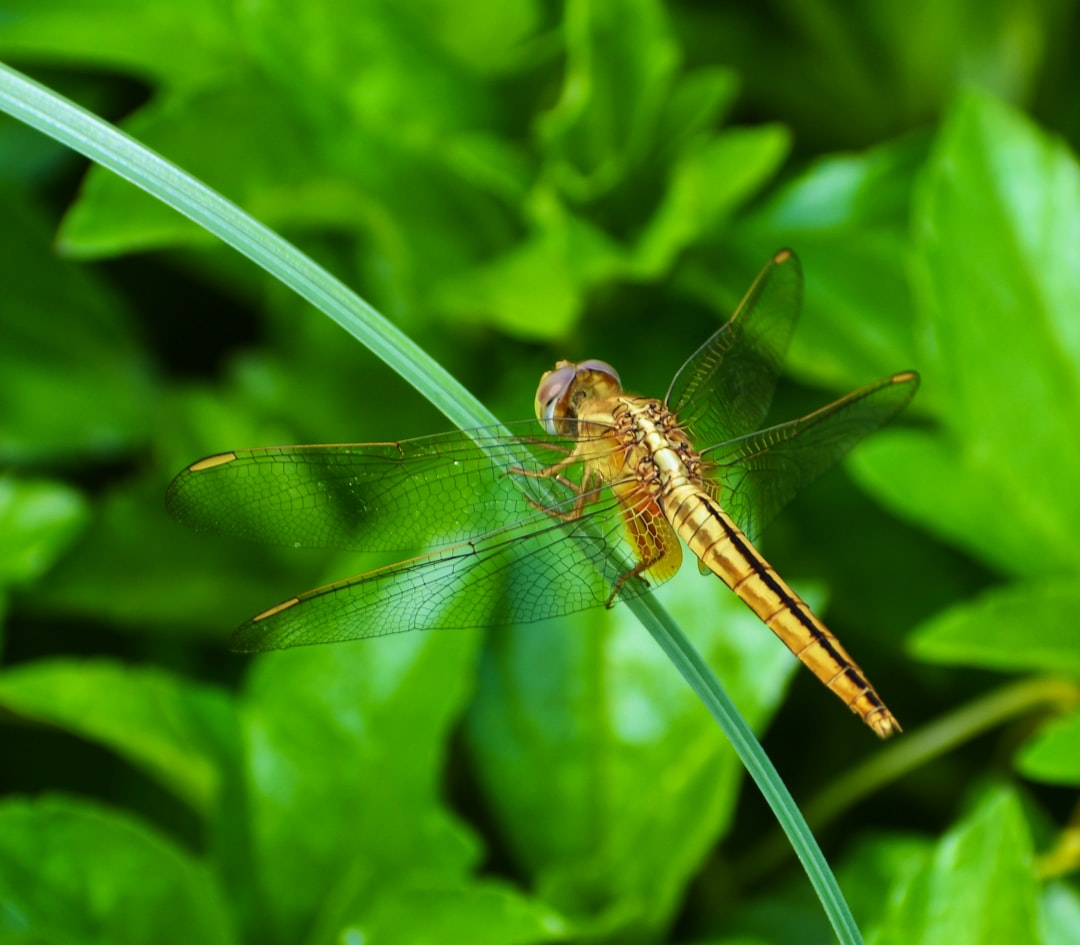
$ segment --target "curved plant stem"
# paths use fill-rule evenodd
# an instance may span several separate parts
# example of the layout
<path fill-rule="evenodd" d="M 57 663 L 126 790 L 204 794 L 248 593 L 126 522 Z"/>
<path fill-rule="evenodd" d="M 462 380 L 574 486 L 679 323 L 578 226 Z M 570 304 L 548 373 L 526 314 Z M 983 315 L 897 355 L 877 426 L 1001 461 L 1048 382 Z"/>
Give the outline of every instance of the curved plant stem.
<path fill-rule="evenodd" d="M 912 732 L 838 778 L 832 779 L 824 789 L 804 805 L 805 821 L 819 831 L 855 804 L 911 771 L 1002 724 L 1037 713 L 1069 711 L 1080 702 L 1080 688 L 1073 680 L 1053 677 L 1035 677 L 1020 680 L 999 688 Z M 786 855 L 786 847 L 781 836 L 777 835 L 755 846 L 752 853 L 740 862 L 740 876 L 752 881 L 782 863 Z"/>
<path fill-rule="evenodd" d="M 995 690 L 922 727 L 851 770 L 845 775 L 830 782 L 829 786 L 805 805 L 806 820 L 818 827 L 826 825 L 858 801 L 929 761 L 1008 721 L 1035 713 L 1077 704 L 1080 694 L 1075 682 L 1062 678 L 1036 677 L 1020 680 Z"/>
<path fill-rule="evenodd" d="M 286 284 L 357 338 L 411 384 L 455 424 L 463 428 L 495 424 L 495 418 L 444 369 L 344 285 L 293 246 L 233 204 L 118 129 L 0 63 L 0 108 L 130 181 L 207 229 Z M 629 604 L 723 729 L 777 817 L 808 874 L 840 942 L 849 945 L 863 941 L 833 875 L 790 794 L 751 731 L 711 672 L 660 604 L 648 595 Z"/>

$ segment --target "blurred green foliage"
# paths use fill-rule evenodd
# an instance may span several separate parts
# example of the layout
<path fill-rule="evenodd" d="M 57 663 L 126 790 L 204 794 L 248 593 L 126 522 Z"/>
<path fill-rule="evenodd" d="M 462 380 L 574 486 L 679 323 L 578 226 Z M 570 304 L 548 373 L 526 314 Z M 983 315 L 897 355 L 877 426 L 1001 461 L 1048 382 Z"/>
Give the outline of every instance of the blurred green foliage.
<path fill-rule="evenodd" d="M 880 374 L 915 367 L 925 383 L 907 422 L 861 446 L 846 470 L 813 487 L 770 532 L 766 551 L 783 574 L 828 588 L 826 615 L 912 734 L 881 748 L 807 676 L 782 649 L 722 588 L 685 567 L 663 598 L 755 726 L 800 802 L 845 776 L 884 787 L 821 833 L 862 930 L 876 942 L 1080 942 L 1076 804 L 1080 724 L 1080 191 L 1075 2 L 712 4 L 635 0 L 453 4 L 440 0 L 235 4 L 214 0 L 0 0 L 0 56 L 110 118 L 301 245 L 402 327 L 507 420 L 529 416 L 536 377 L 557 358 L 604 357 L 637 392 L 662 395 L 675 368 L 728 315 L 768 255 L 788 244 L 804 259 L 808 297 L 776 412 L 791 417 Z M 162 497 L 171 475 L 200 455 L 240 445 L 391 439 L 439 430 L 440 418 L 363 349 L 175 212 L 4 118 L 0 128 L 0 608 L 4 621 L 0 827 L 0 942 L 530 942 L 553 941 L 828 942 L 830 934 L 797 866 L 765 855 L 770 823 L 714 725 L 627 612 L 595 612 L 546 626 L 422 634 L 240 660 L 223 649 L 232 626 L 285 595 L 360 568 L 346 557 L 253 547 L 187 534 L 165 516 Z M 993 713 L 1003 676 L 1030 676 L 1027 700 Z"/>

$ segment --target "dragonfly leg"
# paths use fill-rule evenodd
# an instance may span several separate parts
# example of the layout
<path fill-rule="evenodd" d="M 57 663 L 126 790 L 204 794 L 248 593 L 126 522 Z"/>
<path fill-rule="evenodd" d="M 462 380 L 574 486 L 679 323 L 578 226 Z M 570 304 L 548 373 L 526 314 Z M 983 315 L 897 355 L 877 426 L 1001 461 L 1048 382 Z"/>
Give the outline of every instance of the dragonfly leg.
<path fill-rule="evenodd" d="M 565 453 L 565 458 L 556 463 L 539 470 L 532 470 L 521 467 L 510 467 L 507 472 L 537 479 L 553 478 L 577 490 L 578 488 L 561 476 L 561 472 L 580 460 L 579 450 L 575 449 L 569 449 L 559 446 L 552 445 L 548 448 Z"/>
<path fill-rule="evenodd" d="M 596 499 L 599 494 L 599 487 L 603 481 L 597 471 L 589 471 L 580 485 L 561 475 L 560 470 L 570 466 L 572 457 L 539 471 L 513 467 L 508 472 L 538 479 L 551 479 L 564 486 L 577 496 L 575 504 L 568 512 L 547 506 L 527 496 L 526 501 L 535 508 L 564 521 L 574 521 L 580 519 L 587 503 Z"/>
<path fill-rule="evenodd" d="M 660 559 L 659 555 L 656 559 L 647 559 L 639 561 L 633 568 L 619 576 L 613 585 L 611 593 L 604 606 L 608 609 L 612 608 L 616 602 L 616 598 L 620 590 L 625 582 L 633 578 L 638 577 L 655 565 Z"/>
<path fill-rule="evenodd" d="M 623 498 L 629 511 L 625 519 L 626 528 L 637 558 L 637 564 L 617 578 L 605 606 L 611 609 L 626 582 L 640 577 L 648 586 L 650 582 L 660 584 L 676 573 L 681 563 L 682 553 L 678 538 L 652 496 L 631 493 Z"/>
<path fill-rule="evenodd" d="M 577 452 L 577 447 L 574 445 L 568 445 L 563 442 L 547 442 L 535 440 L 528 440 L 529 445 L 536 446 L 549 451 L 562 454 L 568 456 Z"/>

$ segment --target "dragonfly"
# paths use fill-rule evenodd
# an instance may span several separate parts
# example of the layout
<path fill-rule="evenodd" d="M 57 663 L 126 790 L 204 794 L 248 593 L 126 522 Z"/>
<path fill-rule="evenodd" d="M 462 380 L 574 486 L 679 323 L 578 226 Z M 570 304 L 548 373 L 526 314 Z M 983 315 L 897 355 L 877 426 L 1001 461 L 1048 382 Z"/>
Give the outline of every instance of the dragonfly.
<path fill-rule="evenodd" d="M 286 546 L 398 552 L 413 556 L 293 596 L 249 619 L 236 630 L 229 644 L 242 653 L 361 639 L 410 630 L 482 627 L 540 621 L 646 594 L 678 571 L 686 544 L 704 573 L 717 575 L 809 669 L 881 738 L 900 731 L 900 725 L 843 645 L 754 547 L 760 532 L 793 496 L 865 437 L 904 410 L 918 388 L 918 375 L 908 370 L 877 380 L 802 418 L 762 429 L 801 305 L 803 272 L 795 253 L 784 249 L 770 260 L 734 313 L 677 371 L 663 400 L 626 394 L 616 369 L 601 360 L 559 361 L 538 383 L 534 420 L 384 443 L 332 444 L 239 449 L 202 458 L 178 474 L 167 491 L 167 506 L 176 519 L 196 530 Z"/>

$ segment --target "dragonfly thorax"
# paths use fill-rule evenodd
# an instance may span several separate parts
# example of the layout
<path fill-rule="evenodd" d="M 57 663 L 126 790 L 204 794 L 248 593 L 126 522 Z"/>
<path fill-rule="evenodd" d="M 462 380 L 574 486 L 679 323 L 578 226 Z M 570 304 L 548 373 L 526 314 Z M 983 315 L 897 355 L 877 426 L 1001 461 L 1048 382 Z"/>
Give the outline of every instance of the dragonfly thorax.
<path fill-rule="evenodd" d="M 623 396 L 611 414 L 616 435 L 626 452 L 628 463 L 642 482 L 650 485 L 654 482 L 666 488 L 675 483 L 690 482 L 698 486 L 701 481 L 701 457 L 683 430 L 678 425 L 676 417 L 661 401 L 651 398 Z"/>

